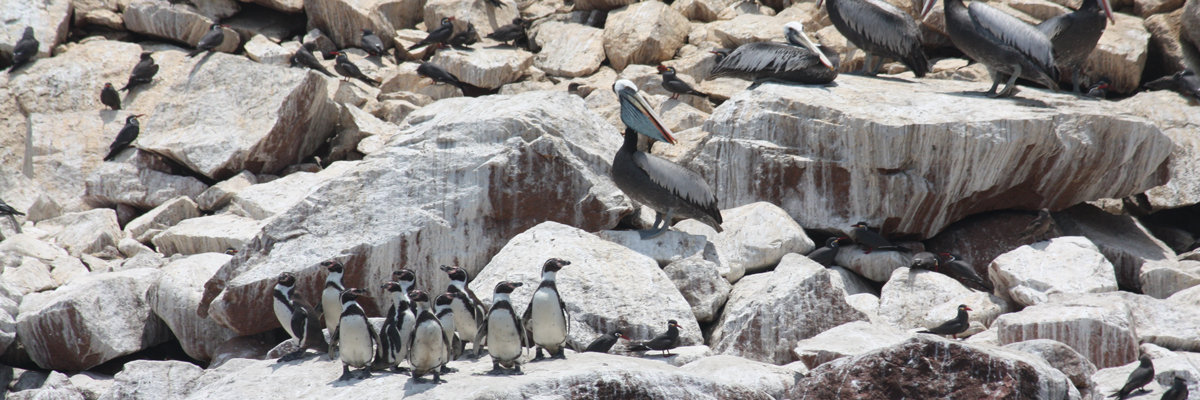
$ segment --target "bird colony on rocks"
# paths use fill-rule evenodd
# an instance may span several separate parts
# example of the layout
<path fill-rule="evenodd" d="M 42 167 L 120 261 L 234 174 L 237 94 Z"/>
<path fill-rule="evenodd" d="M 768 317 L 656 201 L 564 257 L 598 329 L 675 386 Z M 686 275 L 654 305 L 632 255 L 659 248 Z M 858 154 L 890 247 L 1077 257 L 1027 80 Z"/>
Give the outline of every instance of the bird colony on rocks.
<path fill-rule="evenodd" d="M 7 399 L 479 398 L 816 399 L 1186 399 L 1200 387 L 1200 0 L 942 0 L 673 0 L 227 0 L 15 1 L 0 7 L 0 371 Z"/>

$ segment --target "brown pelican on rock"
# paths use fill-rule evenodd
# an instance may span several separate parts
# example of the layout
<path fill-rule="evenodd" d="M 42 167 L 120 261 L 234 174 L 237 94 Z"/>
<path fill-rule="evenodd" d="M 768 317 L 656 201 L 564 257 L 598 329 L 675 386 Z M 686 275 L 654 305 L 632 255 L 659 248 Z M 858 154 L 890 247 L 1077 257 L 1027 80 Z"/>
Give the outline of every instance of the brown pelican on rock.
<path fill-rule="evenodd" d="M 640 231 L 643 239 L 653 238 L 666 232 L 675 217 L 692 218 L 711 226 L 718 232 L 722 231 L 720 225 L 722 220 L 714 193 L 700 175 L 663 158 L 637 150 L 638 133 L 655 140 L 675 144 L 675 138 L 631 81 L 622 79 L 615 82 L 613 89 L 618 96 L 621 108 L 621 119 L 626 126 L 623 144 L 616 154 L 612 164 L 611 176 L 617 187 L 633 200 L 647 206 L 656 211 L 656 219 L 651 230 Z"/>
<path fill-rule="evenodd" d="M 916 21 L 908 14 L 888 2 L 881 0 L 817 0 L 817 9 L 824 2 L 832 23 L 845 38 L 866 53 L 862 73 L 872 75 L 876 74 L 885 57 L 899 60 L 915 73 L 915 77 L 923 77 L 929 70 L 928 60 L 923 51 L 920 30 Z M 877 61 L 872 69 L 872 56 L 876 57 Z"/>
<path fill-rule="evenodd" d="M 1042 32 L 1051 40 L 1055 58 L 1062 72 L 1071 71 L 1073 93 L 1081 94 L 1081 72 L 1106 27 L 1105 15 L 1108 20 L 1113 20 L 1111 6 L 1108 0 L 1085 0 L 1077 11 L 1064 14 L 1049 19 L 1036 26 Z"/>
<path fill-rule="evenodd" d="M 839 60 L 835 51 L 817 45 L 803 33 L 801 24 L 797 22 L 788 22 L 784 29 L 788 44 L 769 42 L 747 43 L 736 48 L 713 67 L 712 76 L 728 75 L 759 80 L 775 80 L 808 84 L 824 84 L 833 81 L 837 77 L 836 67 Z"/>

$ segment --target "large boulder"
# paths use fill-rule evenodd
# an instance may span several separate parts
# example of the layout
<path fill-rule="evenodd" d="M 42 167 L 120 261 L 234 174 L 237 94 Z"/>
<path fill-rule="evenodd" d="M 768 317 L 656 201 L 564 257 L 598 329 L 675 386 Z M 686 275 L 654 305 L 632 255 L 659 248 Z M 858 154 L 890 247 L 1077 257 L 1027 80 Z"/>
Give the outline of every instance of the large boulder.
<path fill-rule="evenodd" d="M 121 371 L 114 376 L 112 387 L 99 398 L 103 400 L 115 400 L 133 398 L 182 398 L 190 393 L 205 371 L 201 368 L 191 363 L 180 361 L 167 361 L 135 360 L 124 365 Z"/>
<path fill-rule="evenodd" d="M 904 268 L 900 268 L 894 271 L 881 290 L 879 312 L 880 319 L 889 324 L 902 329 L 925 328 L 926 323 L 925 318 L 934 308 L 943 305 L 955 307 L 960 303 L 954 301 L 958 298 L 970 295 L 971 291 L 953 278 L 933 271 Z"/>
<path fill-rule="evenodd" d="M 1120 302 L 1110 304 L 1094 301 L 1089 304 L 1046 304 L 1027 307 L 1019 312 L 1002 315 L 992 324 L 1002 345 L 1036 339 L 1050 339 L 1064 343 L 1086 357 L 1098 368 L 1105 368 L 1126 363 L 1136 359 L 1138 340 L 1134 330 L 1135 326 L 1127 308 Z"/>
<path fill-rule="evenodd" d="M 580 98 L 563 92 L 528 92 L 517 95 L 450 99 L 437 102 L 410 114 L 402 130 L 389 140 L 386 147 L 369 155 L 352 168 L 313 188 L 301 201 L 267 223 L 228 270 L 221 270 L 207 286 L 205 298 L 213 299 L 211 316 L 242 335 L 275 328 L 268 295 L 279 272 L 292 271 L 315 291 L 320 289 L 320 262 L 336 257 L 347 267 L 346 285 L 367 288 L 376 296 L 383 296 L 378 283 L 401 265 L 417 271 L 419 287 L 441 290 L 449 283 L 445 274 L 437 269 L 440 264 L 457 264 L 474 276 L 510 238 L 544 221 L 557 221 L 591 231 L 611 228 L 633 208 L 607 177 L 611 156 L 621 140 L 615 128 L 587 111 Z M 374 310 L 369 300 L 363 307 Z"/>
<path fill-rule="evenodd" d="M 442 18 L 453 16 L 460 20 L 473 22 L 480 36 L 485 37 L 499 27 L 510 24 L 512 20 L 520 15 L 519 9 L 513 0 L 424 0 L 423 13 L 426 28 L 430 30 L 434 29 Z M 492 6 L 491 1 L 499 1 L 503 6 Z"/>
<path fill-rule="evenodd" d="M 152 312 L 146 295 L 149 288 L 157 279 L 160 273 L 154 269 L 132 269 L 124 271 L 92 275 L 72 282 L 53 291 L 26 295 L 22 300 L 17 321 L 19 339 L 32 360 L 41 368 L 61 370 L 83 370 L 166 341 L 170 338 L 169 330 Z"/>
<path fill-rule="evenodd" d="M 0 21 L 5 21 L 0 30 L 0 52 L 11 54 L 13 45 L 21 38 L 26 27 L 34 27 L 34 37 L 39 41 L 38 58 L 46 58 L 54 47 L 67 40 L 72 8 L 72 0 L 50 0 L 45 1 L 18 3 L 12 3 L 0 8 Z"/>
<path fill-rule="evenodd" d="M 849 322 L 867 320 L 867 315 L 850 306 L 845 299 L 845 292 L 832 284 L 829 271 L 819 264 L 797 254 L 788 254 L 772 272 L 746 276 L 734 286 L 722 315 L 711 335 L 710 342 L 715 353 L 729 354 L 781 365 L 799 360 L 792 351 L 793 343 L 815 336 L 826 330 Z"/>
<path fill-rule="evenodd" d="M 1195 133 L 1195 127 L 1200 125 L 1200 113 L 1195 113 L 1195 106 L 1186 98 L 1169 91 L 1149 91 L 1139 93 L 1132 97 L 1121 102 L 1127 111 L 1154 121 L 1175 144 L 1169 161 L 1170 179 L 1163 185 L 1145 191 L 1147 201 L 1153 210 L 1172 209 L 1194 205 L 1200 202 L 1200 161 L 1200 138 Z"/>
<path fill-rule="evenodd" d="M 496 89 L 505 84 L 515 82 L 524 75 L 533 62 L 533 54 L 519 49 L 512 49 L 479 47 L 471 51 L 440 51 L 429 61 L 444 68 L 463 82 L 486 89 Z"/>
<path fill-rule="evenodd" d="M 115 247 L 117 243 L 123 236 L 118 223 L 116 213 L 111 209 L 96 209 L 83 212 L 71 213 L 37 223 L 37 227 L 47 233 L 47 237 L 53 242 L 75 256 L 100 252 L 109 246 Z"/>
<path fill-rule="evenodd" d="M 533 37 L 542 50 L 534 57 L 534 65 L 551 76 L 576 77 L 590 75 L 598 69 L 606 56 L 603 44 L 603 30 L 580 24 L 550 21 L 538 25 Z"/>
<path fill-rule="evenodd" d="M 1049 295 L 1057 293 L 1068 293 L 1072 294 L 1108 292 L 1117 290 L 1117 282 L 1113 266 L 1089 239 L 1078 236 L 1068 236 L 1021 247 L 995 258 L 989 266 L 989 275 L 996 288 L 997 293 L 1022 305 L 1028 306 L 1046 302 Z"/>
<path fill-rule="evenodd" d="M 1200 355 L 1184 352 L 1167 352 L 1160 348 L 1155 348 L 1151 345 L 1144 345 L 1143 348 L 1147 354 L 1151 355 L 1155 374 L 1155 380 L 1144 387 L 1145 391 L 1136 391 L 1128 399 L 1161 399 L 1163 394 L 1169 389 L 1175 376 L 1180 376 L 1188 382 L 1188 398 L 1196 398 L 1200 393 L 1200 387 L 1195 384 L 1196 380 L 1200 377 Z M 1136 360 L 1127 364 L 1099 370 L 1092 377 L 1095 383 L 1093 392 L 1106 396 L 1115 392 L 1125 385 L 1130 374 L 1140 363 Z"/>
<path fill-rule="evenodd" d="M 199 196 L 208 186 L 197 178 L 169 173 L 173 169 L 161 157 L 138 149 L 127 158 L 124 153 L 112 162 L 101 163 L 86 179 L 83 199 L 90 205 L 99 206 L 129 206 L 141 209 L 153 209 L 177 198 L 194 198 Z M 115 138 L 118 131 L 109 133 Z"/>
<path fill-rule="evenodd" d="M 199 317 L 196 310 L 202 295 L 204 283 L 222 266 L 230 262 L 231 256 L 221 253 L 204 253 L 176 259 L 163 266 L 161 275 L 148 292 L 148 300 L 154 313 L 165 322 L 179 342 L 185 352 L 192 358 L 203 361 L 211 360 L 220 345 L 236 336 L 232 331 L 211 319 Z"/>
<path fill-rule="evenodd" d="M 1129 215 L 1112 215 L 1093 206 L 1084 204 L 1076 206 L 1054 215 L 1058 226 L 1064 235 L 1083 236 L 1093 243 L 1113 266 L 1119 287 L 1131 290 L 1138 290 L 1157 298 L 1164 298 L 1175 292 L 1197 284 L 1200 278 L 1190 278 L 1182 271 L 1173 251 L 1161 241 L 1153 236 L 1141 222 Z"/>
<path fill-rule="evenodd" d="M 773 204 L 763 202 L 759 202 L 721 211 L 723 232 L 718 233 L 707 225 L 695 220 L 683 221 L 675 225 L 676 229 L 695 235 L 702 235 L 708 238 L 715 250 L 715 261 L 730 272 L 723 274 L 732 283 L 740 279 L 743 274 L 762 272 L 779 263 L 782 258 L 791 253 L 806 254 L 814 248 L 814 243 L 807 235 L 802 227 L 789 217 L 786 212 Z"/>
<path fill-rule="evenodd" d="M 1069 346 L 1057 341 L 1046 339 L 1034 339 L 1032 340 L 1013 343 L 1004 346 L 1004 348 L 1020 351 L 1039 357 L 1055 368 L 1067 375 L 1074 385 L 1078 388 L 1084 388 L 1092 386 L 1091 376 L 1097 371 L 1095 365 L 1082 355 Z"/>
<path fill-rule="evenodd" d="M 1003 208 L 1059 209 L 1087 200 L 1139 193 L 1164 182 L 1171 141 L 1146 119 L 1128 116 L 1123 107 L 1110 102 L 1080 102 L 1073 96 L 1023 88 L 1021 98 L 1050 108 L 1027 107 L 1024 102 L 998 102 L 982 96 L 960 94 L 987 90 L 987 83 L 934 80 L 898 82 L 845 75 L 833 86 L 814 86 L 767 84 L 739 93 L 716 109 L 703 129 L 710 133 L 688 164 L 707 178 L 725 208 L 763 200 L 779 205 L 807 229 L 841 231 L 854 222 L 866 221 L 888 233 L 930 237 L 948 224 L 970 214 Z"/>
<path fill-rule="evenodd" d="M 150 0 L 134 0 L 125 7 L 123 14 L 125 28 L 130 31 L 175 41 L 193 48 L 210 29 L 211 24 L 236 13 L 239 7 L 237 2 L 230 0 L 221 0 L 197 3 L 213 7 L 209 10 L 198 10 L 188 7 L 178 7 L 166 2 Z M 237 32 L 227 27 L 222 27 L 224 38 L 222 43 L 213 50 L 228 53 L 236 51 L 243 40 Z"/>
<path fill-rule="evenodd" d="M 655 64 L 672 58 L 686 40 L 689 28 L 687 19 L 677 11 L 659 1 L 647 1 L 633 4 L 610 12 L 606 21 L 603 37 L 605 52 L 612 67 L 622 71 L 628 64 Z"/>
<path fill-rule="evenodd" d="M 1120 93 L 1130 93 L 1139 88 L 1149 52 L 1150 33 L 1146 29 L 1142 18 L 1122 13 L 1113 13 L 1116 22 L 1107 26 L 1096 47 L 1089 56 L 1085 68 L 1092 76 L 1109 78 L 1111 82 L 1111 90 Z"/>
<path fill-rule="evenodd" d="M 726 278 L 721 276 L 719 272 L 719 266 L 714 262 L 698 257 L 691 257 L 668 264 L 663 270 L 672 281 L 691 307 L 694 315 L 699 322 L 706 323 L 716 320 L 720 315 L 720 311 L 726 302 L 732 287 Z"/>
<path fill-rule="evenodd" d="M 178 197 L 149 211 L 126 224 L 125 231 L 128 236 L 142 243 L 148 243 L 160 232 L 186 219 L 199 217 L 200 213 L 195 202 L 187 197 Z"/>
<path fill-rule="evenodd" d="M 158 252 L 166 255 L 181 254 L 194 254 L 210 252 L 222 252 L 229 248 L 240 249 L 258 235 L 264 223 L 253 219 L 231 214 L 220 214 L 216 215 L 186 219 L 158 234 L 151 240 Z"/>
<path fill-rule="evenodd" d="M 105 82 L 113 83 L 118 89 L 127 82 L 129 72 L 138 61 L 142 47 L 133 43 L 105 40 L 93 40 L 74 45 L 54 57 L 38 61 L 38 68 L 27 68 L 9 78 L 8 84 L 13 88 L 15 97 L 28 112 L 53 114 L 74 111 L 85 111 L 108 122 L 108 115 L 120 113 L 98 112 L 94 110 L 108 109 L 100 103 L 98 93 Z M 80 142 L 70 142 L 68 138 L 52 134 L 63 144 L 73 144 L 78 147 Z M 73 124 L 60 124 L 54 133 L 59 134 Z M 113 118 L 119 124 L 123 124 L 125 115 Z M 93 126 L 93 135 L 101 133 Z M 127 103 L 123 101 L 123 107 L 128 108 Z M 107 147 L 111 140 L 102 144 Z M 7 44 L 12 42 L 2 41 Z"/>
<path fill-rule="evenodd" d="M 77 111 L 73 112 L 54 114 L 33 113 L 30 117 L 32 144 L 32 179 L 66 211 L 82 211 L 90 208 L 81 195 L 86 192 L 87 177 L 99 168 L 110 144 L 124 125 L 125 111 L 114 112 Z"/>
<path fill-rule="evenodd" d="M 337 49 L 360 47 L 361 29 L 371 29 L 384 43 L 386 48 L 392 44 L 396 30 L 412 28 L 421 20 L 421 0 L 302 0 L 304 10 L 309 19 L 307 27 L 318 29 L 329 37 Z"/>
<path fill-rule="evenodd" d="M 703 344 L 700 330 L 690 306 L 653 259 L 578 229 L 553 222 L 538 225 L 512 238 L 479 273 L 468 286 L 485 304 L 491 304 L 492 293 L 497 283 L 504 280 L 525 283 L 510 296 L 517 314 L 523 313 L 541 280 L 541 269 L 546 260 L 553 257 L 572 262 L 557 274 L 556 284 L 571 318 L 568 343 L 582 349 L 594 338 L 618 328 L 624 329 L 627 336 L 638 338 L 650 338 L 663 331 L 667 320 L 674 319 L 681 325 L 681 345 Z M 435 286 L 436 293 L 444 290 Z"/>
<path fill-rule="evenodd" d="M 814 369 L 827 362 L 848 356 L 852 356 L 899 344 L 910 338 L 911 334 L 887 325 L 870 323 L 865 321 L 854 321 L 830 329 L 810 338 L 799 341 L 792 351 L 809 369 Z"/>

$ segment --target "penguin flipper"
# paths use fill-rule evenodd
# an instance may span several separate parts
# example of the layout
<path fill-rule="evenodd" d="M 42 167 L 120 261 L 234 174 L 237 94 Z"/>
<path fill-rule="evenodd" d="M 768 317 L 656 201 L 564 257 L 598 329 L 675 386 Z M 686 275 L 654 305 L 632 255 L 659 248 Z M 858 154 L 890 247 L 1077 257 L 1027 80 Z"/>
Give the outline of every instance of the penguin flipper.
<path fill-rule="evenodd" d="M 473 346 L 476 358 L 481 357 L 481 350 L 486 341 L 486 337 L 488 332 L 488 324 L 485 318 L 484 323 L 480 324 L 476 334 L 473 342 Z"/>
<path fill-rule="evenodd" d="M 339 345 L 340 331 L 341 325 L 335 328 L 335 329 L 331 335 L 331 338 L 329 342 L 329 355 L 331 360 L 335 358 L 340 352 Z"/>

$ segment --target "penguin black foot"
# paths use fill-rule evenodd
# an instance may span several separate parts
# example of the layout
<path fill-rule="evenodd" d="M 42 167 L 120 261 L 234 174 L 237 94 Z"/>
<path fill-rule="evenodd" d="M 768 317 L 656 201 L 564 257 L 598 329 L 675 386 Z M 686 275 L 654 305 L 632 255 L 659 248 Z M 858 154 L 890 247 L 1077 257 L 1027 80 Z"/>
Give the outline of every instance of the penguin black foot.
<path fill-rule="evenodd" d="M 514 364 L 514 368 L 509 372 L 509 375 L 524 375 L 519 364 L 515 365 Z"/>
<path fill-rule="evenodd" d="M 541 348 L 540 347 L 536 349 L 535 356 L 533 360 L 537 361 L 545 359 L 545 357 Z"/>
<path fill-rule="evenodd" d="M 352 375 L 356 377 L 358 379 L 366 379 L 371 377 L 372 376 L 371 372 L 367 369 L 360 369 L 362 370 L 353 371 Z"/>
<path fill-rule="evenodd" d="M 566 359 L 565 354 L 565 348 L 561 349 L 559 349 L 558 353 L 551 356 L 551 359 Z"/>
<path fill-rule="evenodd" d="M 458 372 L 457 368 L 452 368 L 444 365 L 440 367 L 440 373 L 442 374 Z"/>
<path fill-rule="evenodd" d="M 348 365 L 343 365 L 343 374 L 336 380 L 339 381 L 347 381 L 353 379 L 353 375 L 349 369 Z"/>
<path fill-rule="evenodd" d="M 390 368 L 390 372 L 398 374 L 401 374 L 410 375 L 410 371 L 408 368 L 396 366 L 394 366 Z"/>
<path fill-rule="evenodd" d="M 284 363 L 294 361 L 301 359 L 306 358 L 307 355 L 305 349 L 301 349 L 285 355 L 281 357 L 277 360 L 277 363 Z"/>

